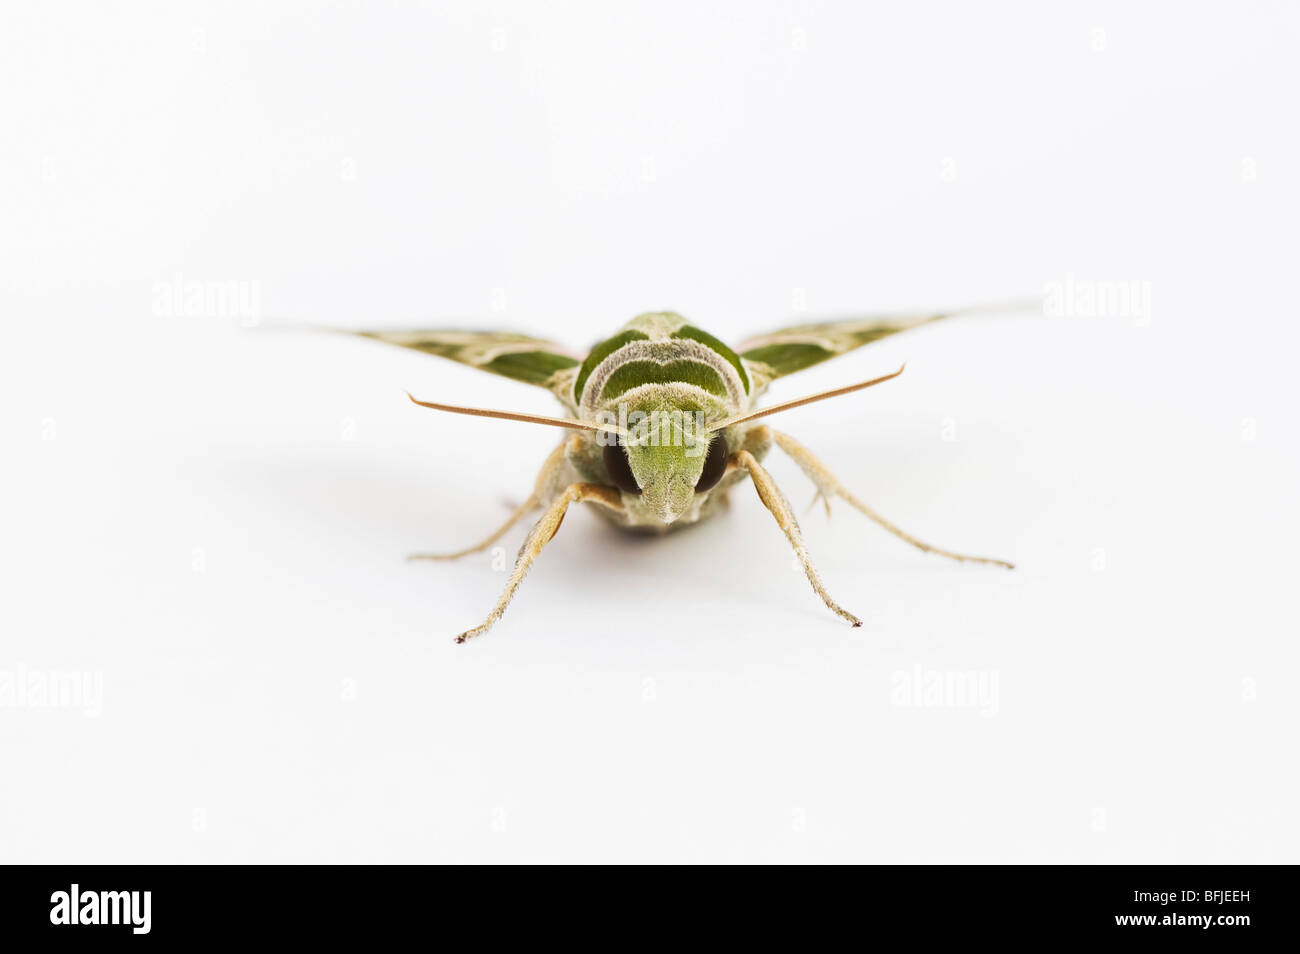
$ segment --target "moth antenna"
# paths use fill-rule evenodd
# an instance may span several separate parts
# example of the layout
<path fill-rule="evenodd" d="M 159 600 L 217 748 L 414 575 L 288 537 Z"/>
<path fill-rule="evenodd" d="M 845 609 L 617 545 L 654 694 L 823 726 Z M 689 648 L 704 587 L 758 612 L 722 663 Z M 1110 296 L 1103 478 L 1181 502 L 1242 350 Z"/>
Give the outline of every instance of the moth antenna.
<path fill-rule="evenodd" d="M 405 392 L 410 400 L 418 406 L 443 411 L 473 416 L 493 418 L 545 425 L 577 430 L 614 433 L 626 436 L 622 429 L 611 423 L 592 423 L 571 419 L 527 414 L 422 401 L 415 398 L 409 392 Z"/>
<path fill-rule="evenodd" d="M 892 379 L 900 375 L 905 367 L 905 363 L 895 372 L 884 376 L 823 392 L 744 414 L 735 416 L 710 425 L 708 430 L 715 431 L 740 423 L 747 422 L 805 405 L 865 389 Z"/>

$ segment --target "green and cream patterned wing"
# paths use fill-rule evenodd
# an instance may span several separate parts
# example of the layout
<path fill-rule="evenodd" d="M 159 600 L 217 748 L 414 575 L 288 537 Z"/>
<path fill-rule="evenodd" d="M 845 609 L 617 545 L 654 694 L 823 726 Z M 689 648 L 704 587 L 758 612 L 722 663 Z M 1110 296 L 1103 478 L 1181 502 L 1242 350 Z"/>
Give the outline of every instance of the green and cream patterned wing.
<path fill-rule="evenodd" d="M 517 333 L 446 330 L 372 330 L 356 332 L 362 336 L 442 357 L 505 377 L 546 388 L 560 396 L 568 403 L 574 377 L 584 356 L 554 342 Z"/>
<path fill-rule="evenodd" d="M 736 348 L 760 386 L 764 386 L 770 381 L 815 365 L 882 338 L 931 322 L 952 316 L 958 312 L 884 316 L 797 325 L 748 339 Z"/>

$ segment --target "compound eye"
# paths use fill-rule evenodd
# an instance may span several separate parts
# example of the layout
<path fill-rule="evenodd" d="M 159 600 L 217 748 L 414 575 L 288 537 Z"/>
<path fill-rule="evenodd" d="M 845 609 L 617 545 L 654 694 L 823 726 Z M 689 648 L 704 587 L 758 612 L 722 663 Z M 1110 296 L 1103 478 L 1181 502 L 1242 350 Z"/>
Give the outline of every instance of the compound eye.
<path fill-rule="evenodd" d="M 695 493 L 701 493 L 711 489 L 720 482 L 725 472 L 729 451 L 726 440 L 719 434 L 712 439 L 709 447 L 701 475 L 695 487 Z"/>
<path fill-rule="evenodd" d="M 626 450 L 621 444 L 613 444 L 604 446 L 603 453 L 603 462 L 611 483 L 623 492 L 633 495 L 639 495 L 643 492 L 636 481 L 631 469 Z"/>

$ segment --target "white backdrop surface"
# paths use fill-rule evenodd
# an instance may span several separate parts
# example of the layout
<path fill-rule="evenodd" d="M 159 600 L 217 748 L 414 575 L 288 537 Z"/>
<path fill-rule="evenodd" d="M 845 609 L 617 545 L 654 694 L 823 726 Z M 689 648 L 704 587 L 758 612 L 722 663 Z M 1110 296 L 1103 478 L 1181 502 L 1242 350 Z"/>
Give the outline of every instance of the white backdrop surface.
<path fill-rule="evenodd" d="M 4 594 L 0 658 L 0 860 L 53 862 L 436 861 L 839 861 L 1256 862 L 1300 860 L 1296 766 L 1297 316 L 1297 10 L 1284 4 L 882 5 L 781 4 L 318 4 L 14 5 L 3 35 L 3 258 Z M 1014 559 L 1015 572 L 957 566 L 906 547 L 842 504 L 802 520 L 826 586 L 866 622 L 854 631 L 827 612 L 794 569 L 783 537 L 746 484 L 719 520 L 656 542 L 621 536 L 589 513 L 573 512 L 495 631 L 461 648 L 450 637 L 483 617 L 504 582 L 489 553 L 454 565 L 406 564 L 405 553 L 472 543 L 524 496 L 555 435 L 540 428 L 422 412 L 401 395 L 554 414 L 546 393 L 436 359 L 292 325 L 509 327 L 587 346 L 641 311 L 673 308 L 725 340 L 806 319 L 1049 295 L 1061 308 L 966 318 L 890 339 L 775 385 L 778 401 L 909 365 L 902 378 L 866 393 L 791 412 L 781 422 L 882 513 L 935 544 Z M 773 456 L 770 470 L 800 509 L 813 492 L 791 463 Z"/>

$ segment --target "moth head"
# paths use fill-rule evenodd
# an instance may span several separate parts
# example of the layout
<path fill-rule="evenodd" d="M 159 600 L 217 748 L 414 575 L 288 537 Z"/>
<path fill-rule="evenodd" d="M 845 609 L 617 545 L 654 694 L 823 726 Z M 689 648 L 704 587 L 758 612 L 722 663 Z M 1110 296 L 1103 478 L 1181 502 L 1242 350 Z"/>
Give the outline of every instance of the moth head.
<path fill-rule="evenodd" d="M 673 523 L 690 509 L 698 494 L 705 493 L 717 485 L 725 472 L 729 449 L 724 434 L 690 426 L 693 420 L 703 420 L 667 410 L 662 417 L 651 415 L 629 429 L 629 433 L 604 442 L 603 459 L 610 484 L 627 494 L 641 498 L 641 506 L 653 513 L 666 524 Z"/>

